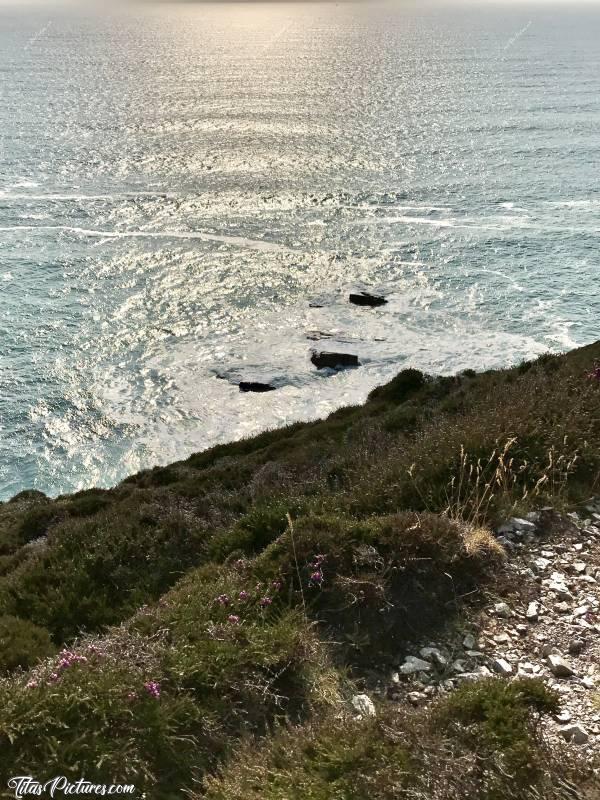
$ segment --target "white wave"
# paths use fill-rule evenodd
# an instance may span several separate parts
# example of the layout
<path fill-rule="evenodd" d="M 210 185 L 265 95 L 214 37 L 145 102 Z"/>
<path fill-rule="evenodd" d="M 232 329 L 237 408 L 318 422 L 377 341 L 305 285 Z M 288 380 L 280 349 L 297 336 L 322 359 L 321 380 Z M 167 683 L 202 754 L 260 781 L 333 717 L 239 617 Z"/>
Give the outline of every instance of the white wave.
<path fill-rule="evenodd" d="M 14 226 L 0 227 L 0 232 L 58 232 L 71 233 L 80 236 L 105 240 L 110 239 L 175 239 L 188 240 L 215 241 L 233 245 L 243 248 L 269 251 L 292 252 L 290 248 L 278 243 L 256 240 L 245 237 L 213 234 L 197 231 L 105 231 L 69 226 L 38 226 Z"/>
<path fill-rule="evenodd" d="M 169 193 L 153 192 L 137 192 L 110 194 L 98 194 L 94 195 L 78 194 L 46 194 L 12 193 L 0 189 L 0 199 L 12 200 L 45 201 L 75 202 L 94 201 L 108 201 L 127 200 L 139 198 L 176 199 L 178 195 Z M 25 185 L 19 185 L 15 184 L 7 188 L 25 188 Z M 32 184 L 33 187 L 39 184 Z"/>

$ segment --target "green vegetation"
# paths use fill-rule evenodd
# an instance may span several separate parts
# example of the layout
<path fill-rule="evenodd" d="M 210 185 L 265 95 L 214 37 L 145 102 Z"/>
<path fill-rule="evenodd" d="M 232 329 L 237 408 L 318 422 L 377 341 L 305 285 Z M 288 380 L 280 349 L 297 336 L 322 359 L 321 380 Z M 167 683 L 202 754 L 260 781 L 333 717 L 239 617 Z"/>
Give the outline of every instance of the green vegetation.
<path fill-rule="evenodd" d="M 37 492 L 24 492 L 0 508 L 0 783 L 13 774 L 65 775 L 106 782 L 132 782 L 151 799 L 168 800 L 187 790 L 216 800 L 297 798 L 349 800 L 400 798 L 553 798 L 570 767 L 554 759 L 539 739 L 536 718 L 555 709 L 555 698 L 534 682 L 491 682 L 465 687 L 427 712 L 401 714 L 383 705 L 376 719 L 357 721 L 347 712 L 354 682 L 373 670 L 388 670 L 408 638 L 447 624 L 460 610 L 460 596 L 476 602 L 478 589 L 492 579 L 504 555 L 488 528 L 512 511 L 547 505 L 572 508 L 597 492 L 600 469 L 600 385 L 586 376 L 600 355 L 600 343 L 560 357 L 546 357 L 510 370 L 433 379 L 409 369 L 373 392 L 364 406 L 342 409 L 321 422 L 294 425 L 195 455 L 185 461 L 138 474 L 111 491 L 92 490 L 51 500 Z"/>
<path fill-rule="evenodd" d="M 244 747 L 220 774 L 207 780 L 204 793 L 195 795 L 210 800 L 330 800 L 334 798 L 358 800 L 395 800 L 399 798 L 480 798 L 500 800 L 543 796 L 546 800 L 561 797 L 545 774 L 541 748 L 535 744 L 535 727 L 540 714 L 557 709 L 557 698 L 536 680 L 518 680 L 508 686 L 504 681 L 492 679 L 466 687 L 437 705 L 431 713 L 385 711 L 377 719 L 355 720 L 348 716 L 327 717 L 314 723 L 294 728 L 284 728 L 258 750 L 255 744 Z M 528 794 L 532 785 L 545 794 Z"/>

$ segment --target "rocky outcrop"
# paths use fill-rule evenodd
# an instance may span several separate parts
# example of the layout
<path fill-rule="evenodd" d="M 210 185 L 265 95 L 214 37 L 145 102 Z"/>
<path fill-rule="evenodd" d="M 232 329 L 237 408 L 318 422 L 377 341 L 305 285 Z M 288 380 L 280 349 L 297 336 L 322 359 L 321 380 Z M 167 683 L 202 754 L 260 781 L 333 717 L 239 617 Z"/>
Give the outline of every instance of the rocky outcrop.
<path fill-rule="evenodd" d="M 312 351 L 311 362 L 319 369 L 328 368 L 336 370 L 352 367 L 357 367 L 361 365 L 356 355 L 347 353 L 325 352 Z"/>
<path fill-rule="evenodd" d="M 384 305 L 388 302 L 385 297 L 377 295 L 373 295 L 363 291 L 359 293 L 351 293 L 349 296 L 349 302 L 359 306 L 372 307 L 376 307 Z"/>
<path fill-rule="evenodd" d="M 254 392 L 255 393 L 263 393 L 273 391 L 277 388 L 271 384 L 259 382 L 247 382 L 243 381 L 239 383 L 239 388 L 241 392 L 246 393 Z"/>

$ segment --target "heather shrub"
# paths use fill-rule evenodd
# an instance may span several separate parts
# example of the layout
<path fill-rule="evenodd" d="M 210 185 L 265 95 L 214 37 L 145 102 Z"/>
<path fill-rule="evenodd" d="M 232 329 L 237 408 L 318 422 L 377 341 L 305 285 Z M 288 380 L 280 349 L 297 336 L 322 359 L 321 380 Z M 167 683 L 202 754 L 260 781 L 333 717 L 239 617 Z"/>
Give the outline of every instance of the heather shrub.
<path fill-rule="evenodd" d="M 109 491 L 98 489 L 92 489 L 76 493 L 69 498 L 66 508 L 69 514 L 74 517 L 90 517 L 106 509 L 113 501 L 113 497 Z"/>
<path fill-rule="evenodd" d="M 87 518 L 65 520 L 53 529 L 49 546 L 38 552 L 34 552 L 14 571 L 2 579 L 0 598 L 6 612 L 28 619 L 50 630 L 56 641 L 60 642 L 76 635 L 82 630 L 98 630 L 104 626 L 118 622 L 141 605 L 157 597 L 176 582 L 181 574 L 200 561 L 204 533 L 202 529 L 191 526 L 187 517 L 176 506 L 129 502 L 111 507 L 109 511 Z"/>
<path fill-rule="evenodd" d="M 426 384 L 426 377 L 422 372 L 416 369 L 410 368 L 402 371 L 388 383 L 373 390 L 369 395 L 369 400 L 390 401 L 388 402 L 399 403 L 405 401 L 409 396 L 419 391 Z"/>
<path fill-rule="evenodd" d="M 377 718 L 355 719 L 348 708 L 301 726 L 281 728 L 270 740 L 248 742 L 215 774 L 206 779 L 203 791 L 193 794 L 193 800 L 298 800 L 305 797 L 314 800 L 464 800 L 567 800 L 568 778 L 574 776 L 574 766 L 567 757 L 560 760 L 546 748 L 535 723 L 539 714 L 550 713 L 556 706 L 550 693 L 544 694 L 535 683 L 520 681 L 514 691 L 506 682 L 498 680 L 469 687 L 469 698 L 464 692 L 456 702 L 442 700 L 434 710 L 409 712 L 397 707 L 378 708 Z M 490 726 L 479 739 L 475 733 L 467 742 L 462 726 L 473 723 L 474 719 Z M 531 769 L 521 760 L 516 764 L 509 758 L 516 753 L 531 757 Z M 495 711 L 499 706 L 510 720 L 504 729 Z M 475 710 L 481 703 L 489 690 L 492 694 L 482 713 Z M 489 750 L 492 739 L 497 748 Z"/>
<path fill-rule="evenodd" d="M 496 761 L 499 774 L 488 784 L 486 797 L 501 799 L 504 790 L 501 775 L 508 771 L 516 784 L 525 787 L 531 784 L 543 771 L 546 766 L 541 755 L 536 738 L 537 726 L 542 715 L 558 713 L 560 707 L 559 694 L 549 689 L 541 679 L 520 679 L 510 682 L 494 679 L 489 679 L 464 685 L 449 695 L 436 711 L 434 717 L 436 722 L 451 731 L 469 747 L 480 754 L 481 759 Z"/>
<path fill-rule="evenodd" d="M 489 533 L 431 514 L 404 513 L 361 521 L 338 515 L 311 515 L 295 520 L 281 536 L 256 559 L 254 571 L 265 581 L 283 581 L 284 590 L 282 598 L 304 608 L 309 616 L 325 624 L 339 643 L 338 656 L 351 662 L 376 659 L 384 661 L 397 653 L 407 635 L 416 635 L 417 630 L 434 626 L 447 617 L 456 595 L 470 590 L 497 566 L 504 553 Z"/>
<path fill-rule="evenodd" d="M 28 621 L 4 614 L 0 619 L 0 673 L 9 672 L 18 668 L 27 669 L 48 656 L 55 651 L 48 631 Z"/>
<path fill-rule="evenodd" d="M 0 680 L 0 781 L 22 770 L 21 774 L 81 776 L 100 782 L 134 782 L 139 791 L 152 791 L 156 797 L 175 797 L 224 757 L 233 742 L 248 733 L 265 734 L 276 719 L 302 719 L 312 710 L 338 700 L 337 677 L 329 667 L 326 653 L 301 613 L 267 602 L 280 587 L 257 587 L 253 574 L 242 567 L 194 571 L 156 606 L 140 609 L 128 626 L 113 630 L 104 638 L 88 639 L 44 662 L 27 675 Z"/>

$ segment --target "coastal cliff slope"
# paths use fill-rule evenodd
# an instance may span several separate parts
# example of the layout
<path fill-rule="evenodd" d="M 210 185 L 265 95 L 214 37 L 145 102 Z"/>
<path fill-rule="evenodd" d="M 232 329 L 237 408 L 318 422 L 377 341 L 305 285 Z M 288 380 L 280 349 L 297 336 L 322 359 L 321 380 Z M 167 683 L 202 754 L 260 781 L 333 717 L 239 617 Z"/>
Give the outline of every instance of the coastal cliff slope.
<path fill-rule="evenodd" d="M 411 368 L 372 392 L 364 406 L 341 409 L 323 421 L 296 424 L 196 454 L 186 460 L 137 474 L 111 490 L 92 489 L 54 499 L 29 490 L 0 505 L 0 774 L 4 786 L 12 775 L 84 777 L 94 782 L 135 784 L 138 795 L 163 800 L 188 795 L 214 800 L 311 798 L 348 800 L 406 798 L 473 799 L 599 797 L 594 748 L 583 758 L 574 736 L 562 746 L 539 720 L 560 715 L 560 691 L 541 674 L 501 668 L 457 670 L 430 652 L 418 656 L 417 644 L 475 637 L 468 652 L 477 653 L 477 626 L 490 603 L 498 618 L 531 601 L 514 570 L 527 529 L 504 521 L 532 519 L 531 548 L 536 527 L 559 552 L 568 520 L 591 541 L 597 531 L 590 503 L 600 492 L 600 342 L 563 355 L 550 355 L 503 370 L 433 378 Z M 586 643 L 599 634 L 593 608 L 587 614 Z M 523 641 L 539 646 L 523 614 Z M 589 592 L 594 593 L 595 571 L 589 569 Z"/>

